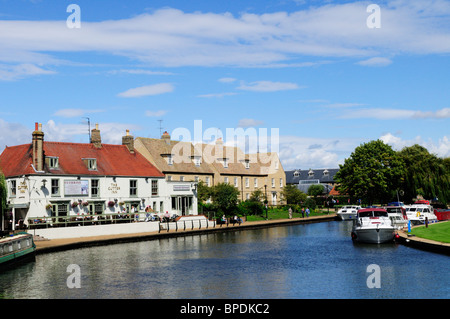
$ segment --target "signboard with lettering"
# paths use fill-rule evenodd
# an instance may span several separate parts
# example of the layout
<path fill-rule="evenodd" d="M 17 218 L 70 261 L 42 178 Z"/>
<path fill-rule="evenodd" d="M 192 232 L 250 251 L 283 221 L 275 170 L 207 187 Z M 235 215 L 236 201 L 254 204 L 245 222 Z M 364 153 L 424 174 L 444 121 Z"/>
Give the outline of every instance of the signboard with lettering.
<path fill-rule="evenodd" d="M 189 191 L 190 189 L 190 185 L 173 185 L 173 190 L 176 191 Z"/>
<path fill-rule="evenodd" d="M 89 181 L 87 180 L 65 180 L 64 183 L 64 192 L 66 196 L 85 196 L 89 195 Z"/>

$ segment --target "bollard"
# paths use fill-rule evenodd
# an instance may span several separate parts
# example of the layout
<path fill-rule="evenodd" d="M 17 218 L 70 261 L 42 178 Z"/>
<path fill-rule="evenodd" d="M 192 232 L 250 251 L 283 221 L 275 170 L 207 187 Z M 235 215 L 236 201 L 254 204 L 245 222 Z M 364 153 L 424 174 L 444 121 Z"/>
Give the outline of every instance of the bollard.
<path fill-rule="evenodd" d="M 428 217 L 425 217 L 425 225 L 427 229 L 428 227 Z"/>

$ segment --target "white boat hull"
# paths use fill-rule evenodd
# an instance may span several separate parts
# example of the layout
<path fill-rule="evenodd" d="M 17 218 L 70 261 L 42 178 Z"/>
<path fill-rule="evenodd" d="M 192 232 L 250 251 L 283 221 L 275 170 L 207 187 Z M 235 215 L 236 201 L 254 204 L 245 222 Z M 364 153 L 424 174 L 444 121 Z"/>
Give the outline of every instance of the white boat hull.
<path fill-rule="evenodd" d="M 344 221 L 347 220 L 352 220 L 356 219 L 356 215 L 358 214 L 354 213 L 340 213 L 342 214 L 337 214 L 337 215 L 340 219 Z"/>
<path fill-rule="evenodd" d="M 409 218 L 409 219 L 413 225 L 421 225 L 425 224 L 425 220 L 426 220 L 424 216 L 421 216 L 417 217 L 413 217 Z M 438 221 L 437 218 L 438 217 L 429 217 L 428 219 L 428 223 L 433 223 Z"/>
<path fill-rule="evenodd" d="M 371 243 L 379 244 L 388 242 L 393 240 L 395 235 L 395 227 L 378 228 L 374 227 L 375 228 L 366 228 L 368 227 L 362 228 L 356 227 L 353 231 L 352 237 L 358 242 Z"/>

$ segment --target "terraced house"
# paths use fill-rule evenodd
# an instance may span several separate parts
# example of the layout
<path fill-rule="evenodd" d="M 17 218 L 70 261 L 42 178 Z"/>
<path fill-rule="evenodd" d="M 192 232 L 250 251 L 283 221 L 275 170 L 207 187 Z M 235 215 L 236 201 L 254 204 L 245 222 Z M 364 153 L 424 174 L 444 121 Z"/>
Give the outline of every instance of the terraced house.
<path fill-rule="evenodd" d="M 171 140 L 170 135 L 166 132 L 158 139 L 137 137 L 135 141 L 135 148 L 161 171 L 165 174 L 168 182 L 179 180 L 196 182 L 203 181 L 209 186 L 225 183 L 235 186 L 240 192 L 240 200 L 244 201 L 250 198 L 252 192 L 258 189 L 263 191 L 267 198 L 270 205 L 276 205 L 281 204 L 281 191 L 286 183 L 284 170 L 276 153 L 268 153 L 246 154 L 238 147 L 225 146 L 221 138 L 212 144 L 199 143 L 195 145 L 191 143 Z"/>
<path fill-rule="evenodd" d="M 51 226 L 58 226 L 62 223 L 69 222 L 81 215 L 94 215 L 100 219 L 106 215 L 125 212 L 143 212 L 146 207 L 150 207 L 156 212 L 162 213 L 166 211 L 177 215 L 197 214 L 197 201 L 195 192 L 189 183 L 180 181 L 175 185 L 168 185 L 164 174 L 153 165 L 134 148 L 134 138 L 127 132 L 122 141 L 122 145 L 105 144 L 101 142 L 101 137 L 98 125 L 92 130 L 90 143 L 71 143 L 44 141 L 44 134 L 41 124 L 36 123 L 35 130 L 32 134 L 32 143 L 17 146 L 7 147 L 0 156 L 0 169 L 5 176 L 8 189 L 8 215 L 2 226 L 6 228 L 13 229 L 22 225 L 34 225 L 42 222 L 47 223 L 51 222 Z M 181 211 L 173 203 L 173 199 L 181 195 L 189 199 L 190 206 Z"/>

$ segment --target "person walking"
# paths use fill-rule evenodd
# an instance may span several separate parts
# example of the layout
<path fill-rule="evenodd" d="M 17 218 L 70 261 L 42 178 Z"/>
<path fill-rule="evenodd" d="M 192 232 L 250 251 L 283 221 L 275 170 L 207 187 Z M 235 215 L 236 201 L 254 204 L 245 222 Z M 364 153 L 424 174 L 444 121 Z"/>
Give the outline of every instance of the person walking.
<path fill-rule="evenodd" d="M 289 207 L 289 219 L 292 219 L 292 209 L 293 208 Z"/>
<path fill-rule="evenodd" d="M 306 209 L 302 208 L 302 218 L 304 218 L 305 214 L 305 210 Z"/>
<path fill-rule="evenodd" d="M 306 216 L 309 217 L 310 212 L 309 208 L 306 208 Z"/>

